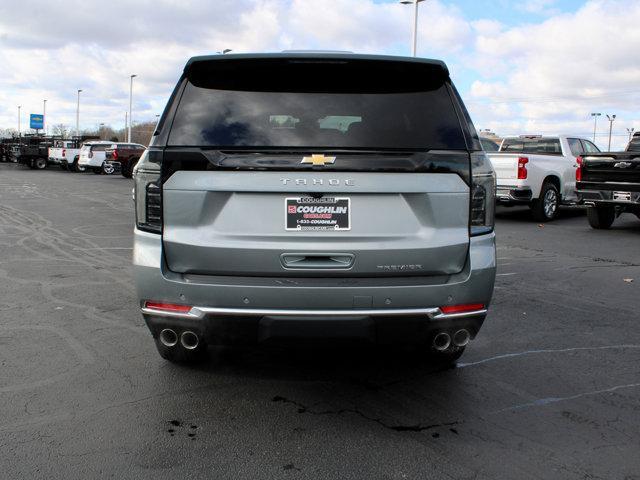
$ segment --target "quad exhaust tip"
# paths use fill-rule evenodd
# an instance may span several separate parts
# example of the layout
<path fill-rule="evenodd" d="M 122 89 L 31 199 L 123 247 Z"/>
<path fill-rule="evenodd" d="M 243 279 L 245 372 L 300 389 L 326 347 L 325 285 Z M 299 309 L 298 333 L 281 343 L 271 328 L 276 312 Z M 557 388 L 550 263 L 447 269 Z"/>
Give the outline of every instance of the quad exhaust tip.
<path fill-rule="evenodd" d="M 457 331 L 456 331 L 453 337 L 453 344 L 457 347 L 463 347 L 467 345 L 469 343 L 470 339 L 470 334 L 468 330 L 466 329 L 461 329 Z"/>
<path fill-rule="evenodd" d="M 190 331 L 186 331 L 181 334 L 180 338 L 181 346 L 188 350 L 193 350 L 197 348 L 199 344 L 199 339 L 196 333 Z"/>
<path fill-rule="evenodd" d="M 440 332 L 434 337 L 433 342 L 433 348 L 438 351 L 444 351 L 448 349 L 451 344 L 451 338 L 449 334 L 445 332 Z"/>
<path fill-rule="evenodd" d="M 159 337 L 162 344 L 167 347 L 174 347 L 178 342 L 178 335 L 174 330 L 170 329 L 163 329 L 160 333 Z"/>

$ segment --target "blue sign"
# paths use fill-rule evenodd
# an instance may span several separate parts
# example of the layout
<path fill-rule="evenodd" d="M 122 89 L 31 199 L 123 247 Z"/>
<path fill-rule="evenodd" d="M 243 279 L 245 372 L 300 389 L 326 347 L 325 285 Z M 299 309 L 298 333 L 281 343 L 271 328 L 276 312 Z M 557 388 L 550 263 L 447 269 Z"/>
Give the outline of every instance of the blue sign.
<path fill-rule="evenodd" d="M 35 129 L 43 129 L 44 125 L 44 116 L 41 114 L 31 114 L 30 117 L 30 128 Z"/>

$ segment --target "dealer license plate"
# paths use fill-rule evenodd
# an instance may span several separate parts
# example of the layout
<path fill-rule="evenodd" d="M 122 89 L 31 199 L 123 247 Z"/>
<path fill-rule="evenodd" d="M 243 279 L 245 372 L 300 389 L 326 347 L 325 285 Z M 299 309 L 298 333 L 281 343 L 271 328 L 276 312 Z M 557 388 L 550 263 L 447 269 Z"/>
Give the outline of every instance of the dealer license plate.
<path fill-rule="evenodd" d="M 317 198 L 309 197 L 285 198 L 285 230 L 294 231 L 314 230 L 317 231 L 337 231 L 350 230 L 350 198 L 326 197 Z"/>

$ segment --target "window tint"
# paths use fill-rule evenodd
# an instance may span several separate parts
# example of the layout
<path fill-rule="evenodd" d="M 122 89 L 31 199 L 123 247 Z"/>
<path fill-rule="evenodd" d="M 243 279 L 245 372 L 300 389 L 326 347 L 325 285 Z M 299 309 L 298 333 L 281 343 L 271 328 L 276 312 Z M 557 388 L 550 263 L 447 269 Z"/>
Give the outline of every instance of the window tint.
<path fill-rule="evenodd" d="M 562 151 L 559 138 L 549 137 L 524 137 L 520 138 L 508 138 L 504 140 L 500 150 L 506 152 L 540 154 L 554 154 L 558 155 L 562 154 Z"/>
<path fill-rule="evenodd" d="M 499 150 L 499 145 L 496 143 L 488 139 L 484 138 L 480 138 L 480 140 L 483 150 L 487 152 L 495 152 Z"/>
<path fill-rule="evenodd" d="M 598 153 L 601 151 L 600 150 L 596 145 L 591 142 L 586 140 L 582 140 L 583 145 L 585 153 Z"/>
<path fill-rule="evenodd" d="M 104 151 L 110 146 L 108 145 L 102 144 L 98 144 L 96 145 L 92 145 L 91 147 L 91 151 Z"/>
<path fill-rule="evenodd" d="M 260 62 L 211 62 L 191 72 L 176 112 L 168 141 L 169 145 L 233 147 L 298 147 L 388 149 L 451 149 L 466 150 L 465 138 L 442 71 L 433 67 L 399 62 L 286 62 L 270 60 L 265 65 Z"/>
<path fill-rule="evenodd" d="M 572 155 L 577 157 L 583 154 L 583 148 L 582 144 L 580 140 L 575 138 L 569 138 L 567 139 Z"/>

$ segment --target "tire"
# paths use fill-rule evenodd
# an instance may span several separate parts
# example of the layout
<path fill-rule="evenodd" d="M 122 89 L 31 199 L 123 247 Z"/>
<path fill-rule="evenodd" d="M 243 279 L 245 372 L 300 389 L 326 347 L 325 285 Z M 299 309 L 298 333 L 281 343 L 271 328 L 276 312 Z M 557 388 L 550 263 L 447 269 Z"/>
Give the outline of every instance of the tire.
<path fill-rule="evenodd" d="M 131 160 L 127 163 L 126 167 L 123 167 L 121 171 L 122 176 L 126 178 L 132 178 L 133 172 L 133 170 L 139 159 L 134 159 L 136 160 Z"/>
<path fill-rule="evenodd" d="M 195 350 L 188 350 L 184 348 L 179 344 L 172 347 L 168 347 L 161 343 L 158 337 L 154 339 L 158 352 L 162 358 L 172 363 L 184 365 L 196 365 L 203 362 L 208 359 L 207 350 L 207 345 L 202 341 Z"/>
<path fill-rule="evenodd" d="M 557 187 L 552 183 L 547 181 L 543 184 L 539 198 L 532 203 L 531 208 L 534 219 L 539 222 L 546 222 L 553 221 L 557 216 L 560 203 L 560 196 Z"/>
<path fill-rule="evenodd" d="M 611 206 L 602 206 L 598 207 L 587 207 L 587 218 L 590 226 L 595 229 L 609 229 L 612 225 L 616 217 L 615 207 Z"/>
<path fill-rule="evenodd" d="M 42 170 L 46 169 L 48 165 L 48 161 L 47 159 L 42 157 L 38 157 L 33 161 L 34 167 L 34 168 L 38 170 Z"/>
<path fill-rule="evenodd" d="M 67 172 L 68 168 L 67 164 L 63 163 L 60 163 L 59 166 L 60 169 Z"/>

